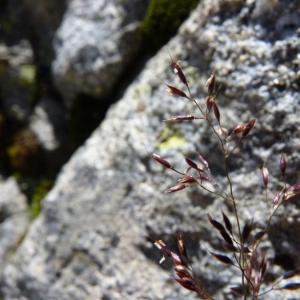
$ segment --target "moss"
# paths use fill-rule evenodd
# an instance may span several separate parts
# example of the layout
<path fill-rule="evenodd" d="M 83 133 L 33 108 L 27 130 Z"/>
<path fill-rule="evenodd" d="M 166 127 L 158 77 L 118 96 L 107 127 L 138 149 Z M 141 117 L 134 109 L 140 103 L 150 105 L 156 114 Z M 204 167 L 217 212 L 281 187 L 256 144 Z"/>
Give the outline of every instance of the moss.
<path fill-rule="evenodd" d="M 12 13 L 11 13 L 7 19 L 2 21 L 1 26 L 2 31 L 3 29 L 3 33 L 8 34 L 12 33 L 13 30 L 17 22 L 17 18 L 16 14 Z"/>
<path fill-rule="evenodd" d="M 35 65 L 33 64 L 25 64 L 20 67 L 18 80 L 18 84 L 20 88 L 24 90 L 24 94 L 26 94 L 28 98 L 27 101 L 30 107 L 33 107 L 36 102 L 37 98 L 38 91 L 37 86 L 36 77 L 37 69 Z"/>
<path fill-rule="evenodd" d="M 156 147 L 160 149 L 161 150 L 166 150 L 171 149 L 178 148 L 186 144 L 187 144 L 187 142 L 182 134 L 179 130 L 172 127 L 165 127 L 162 133 L 160 138 L 160 142 L 156 144 Z"/>
<path fill-rule="evenodd" d="M 0 76 L 2 76 L 6 74 L 8 69 L 8 62 L 4 60 L 2 62 L 0 59 Z"/>
<path fill-rule="evenodd" d="M 166 43 L 172 35 L 174 35 L 181 24 L 188 16 L 191 11 L 196 7 L 200 0 L 187 0 L 183 1 L 165 0 L 151 0 L 146 15 L 145 19 L 141 27 L 142 34 L 144 38 L 144 43 L 146 48 L 148 52 L 153 52 L 157 51 L 160 47 Z"/>
<path fill-rule="evenodd" d="M 36 66 L 32 64 L 25 64 L 21 66 L 19 74 L 19 84 L 22 85 L 26 86 L 31 85 L 35 83 L 36 73 Z"/>
<path fill-rule="evenodd" d="M 46 195 L 54 185 L 54 179 L 44 178 L 40 179 L 28 176 L 23 176 L 18 172 L 14 172 L 14 176 L 18 182 L 19 186 L 23 193 L 27 196 L 28 202 L 28 211 L 32 219 L 36 218 L 40 214 L 42 206 L 41 204 Z"/>
<path fill-rule="evenodd" d="M 102 88 L 98 86 L 99 87 L 95 87 L 94 91 L 94 95 L 99 96 L 101 96 L 103 92 L 103 89 Z"/>
<path fill-rule="evenodd" d="M 2 141 L 2 137 L 4 133 L 5 120 L 4 116 L 0 111 L 0 138 Z"/>
<path fill-rule="evenodd" d="M 25 128 L 20 130 L 15 134 L 13 138 L 13 142 L 7 149 L 7 153 L 9 157 L 11 166 L 14 172 L 18 172 L 23 175 L 36 175 L 40 171 L 41 165 L 41 150 L 35 137 L 33 133 L 29 129 Z"/>
<path fill-rule="evenodd" d="M 41 210 L 41 203 L 44 198 L 53 186 L 53 180 L 46 179 L 39 182 L 39 184 L 34 187 L 30 205 L 29 207 L 29 211 L 32 218 L 35 218 L 40 214 Z"/>

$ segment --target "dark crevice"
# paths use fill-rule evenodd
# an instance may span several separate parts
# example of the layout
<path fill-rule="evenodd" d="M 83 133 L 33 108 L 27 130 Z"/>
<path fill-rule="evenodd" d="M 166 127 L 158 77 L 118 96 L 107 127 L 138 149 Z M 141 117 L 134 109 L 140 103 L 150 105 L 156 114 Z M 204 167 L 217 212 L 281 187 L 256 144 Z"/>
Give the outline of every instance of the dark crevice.
<path fill-rule="evenodd" d="M 295 264 L 294 261 L 289 255 L 283 254 L 276 254 L 274 260 L 274 264 L 275 264 L 280 266 L 287 271 L 296 269 L 295 268 Z"/>

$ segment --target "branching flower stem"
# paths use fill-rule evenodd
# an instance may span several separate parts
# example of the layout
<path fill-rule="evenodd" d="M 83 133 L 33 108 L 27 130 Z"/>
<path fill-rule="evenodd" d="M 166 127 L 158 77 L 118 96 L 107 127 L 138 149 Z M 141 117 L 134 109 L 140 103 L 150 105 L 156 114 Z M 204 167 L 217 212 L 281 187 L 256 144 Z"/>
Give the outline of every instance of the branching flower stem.
<path fill-rule="evenodd" d="M 195 119 L 204 119 L 218 139 L 222 149 L 224 160 L 225 172 L 227 180 L 226 191 L 216 182 L 211 173 L 208 162 L 198 153 L 200 164 L 182 153 L 188 166 L 185 172 L 178 171 L 165 159 L 154 153 L 150 156 L 158 163 L 182 176 L 178 181 L 179 183 L 164 192 L 170 194 L 192 186 L 197 186 L 205 191 L 231 203 L 237 229 L 235 230 L 228 216 L 222 211 L 223 222 L 220 222 L 207 213 L 207 217 L 209 221 L 222 237 L 225 250 L 233 253 L 234 261 L 229 256 L 209 251 L 212 256 L 222 263 L 236 267 L 240 270 L 242 283 L 237 286 L 230 287 L 231 291 L 246 299 L 258 300 L 260 296 L 264 295 L 274 290 L 293 290 L 300 289 L 300 282 L 295 282 L 276 288 L 275 286 L 283 280 L 293 277 L 298 273 L 297 269 L 283 276 L 265 291 L 260 293 L 260 289 L 268 264 L 265 252 L 259 259 L 258 248 L 265 234 L 269 229 L 273 217 L 284 202 L 300 193 L 300 183 L 295 184 L 288 188 L 285 181 L 286 161 L 285 156 L 282 152 L 279 165 L 284 186 L 280 192 L 276 194 L 271 205 L 268 201 L 268 170 L 264 164 L 262 171 L 263 183 L 266 189 L 265 198 L 269 213 L 265 228 L 252 236 L 253 222 L 246 222 L 242 227 L 237 202 L 234 194 L 233 183 L 230 175 L 229 160 L 234 150 L 239 147 L 242 142 L 252 129 L 256 121 L 256 117 L 247 123 L 240 123 L 232 130 L 231 134 L 227 136 L 227 129 L 221 126 L 221 114 L 216 99 L 220 86 L 215 92 L 215 70 L 205 84 L 208 89 L 208 96 L 206 100 L 206 110 L 202 109 L 191 93 L 187 80 L 180 66 L 180 61 L 174 62 L 170 54 L 175 73 L 188 90 L 188 93 L 174 86 L 166 84 L 169 95 L 183 98 L 193 102 L 202 115 L 199 117 L 189 114 L 170 117 L 167 121 L 191 121 Z M 213 300 L 212 296 L 205 291 L 191 264 L 181 235 L 178 239 L 178 246 L 181 256 L 169 250 L 163 242 L 159 240 L 154 243 L 163 253 L 167 257 L 173 261 L 176 277 L 171 277 L 184 288 L 198 294 L 206 299 Z M 233 146 L 229 147 L 230 137 L 237 135 L 241 136 Z M 197 171 L 197 175 L 186 175 L 190 170 Z M 211 112 L 215 119 L 208 117 Z M 207 186 L 203 181 L 211 184 Z"/>

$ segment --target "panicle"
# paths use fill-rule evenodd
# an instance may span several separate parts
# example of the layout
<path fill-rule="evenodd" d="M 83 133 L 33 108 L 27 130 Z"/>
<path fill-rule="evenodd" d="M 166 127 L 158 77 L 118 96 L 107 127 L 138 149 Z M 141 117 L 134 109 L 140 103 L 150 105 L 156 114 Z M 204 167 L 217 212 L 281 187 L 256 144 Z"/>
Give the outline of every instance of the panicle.
<path fill-rule="evenodd" d="M 249 133 L 252 129 L 256 121 L 256 119 L 252 119 L 246 126 L 242 133 L 242 138 L 245 138 Z"/>
<path fill-rule="evenodd" d="M 249 279 L 251 279 L 252 273 L 252 267 L 251 263 L 249 263 L 246 268 L 245 272 L 245 276 Z"/>
<path fill-rule="evenodd" d="M 220 124 L 220 112 L 218 107 L 216 103 L 214 103 L 213 106 L 213 111 L 216 118 L 219 124 Z"/>
<path fill-rule="evenodd" d="M 171 169 L 172 167 L 170 163 L 169 162 L 162 158 L 158 155 L 154 153 L 151 156 L 153 159 L 165 167 Z"/>
<path fill-rule="evenodd" d="M 189 185 L 183 184 L 179 184 L 177 185 L 172 187 L 165 191 L 164 193 L 171 193 L 176 192 L 180 190 L 184 189 Z"/>
<path fill-rule="evenodd" d="M 226 214 L 222 211 L 223 220 L 225 224 L 225 226 L 228 232 L 232 234 L 232 225 L 229 219 Z"/>
<path fill-rule="evenodd" d="M 261 260 L 259 264 L 259 269 L 261 272 L 261 277 L 263 277 L 266 271 L 267 267 L 267 261 L 265 257 L 265 255 L 264 255 Z"/>
<path fill-rule="evenodd" d="M 284 154 L 282 152 L 280 160 L 280 168 L 282 175 L 285 175 L 286 165 L 286 159 Z"/>
<path fill-rule="evenodd" d="M 187 258 L 187 254 L 185 245 L 183 241 L 182 236 L 179 236 L 178 241 L 178 247 L 180 252 L 183 256 L 183 257 Z"/>
<path fill-rule="evenodd" d="M 194 282 L 191 277 L 183 277 L 181 278 L 174 278 L 174 280 L 178 282 L 181 286 L 191 291 L 197 291 L 196 287 L 194 283 Z"/>
<path fill-rule="evenodd" d="M 264 166 L 263 165 L 262 172 L 263 182 L 266 188 L 268 186 L 268 182 L 269 176 L 268 176 L 269 174 L 268 169 Z"/>
<path fill-rule="evenodd" d="M 157 241 L 154 244 L 155 246 L 163 252 L 163 254 L 169 257 L 171 257 L 171 252 L 161 240 Z"/>
<path fill-rule="evenodd" d="M 192 168 L 198 171 L 199 172 L 204 172 L 204 170 L 202 166 L 196 163 L 192 160 L 187 157 L 185 157 L 185 160 L 188 165 Z"/>
<path fill-rule="evenodd" d="M 243 228 L 242 232 L 242 236 L 243 242 L 246 242 L 247 240 L 248 239 L 253 227 L 253 223 L 246 222 Z"/>
<path fill-rule="evenodd" d="M 179 61 L 175 62 L 171 56 L 169 51 L 168 50 L 172 63 L 172 64 L 174 68 L 174 73 L 178 75 L 179 79 L 188 87 L 186 88 L 189 88 L 186 78 L 182 70 L 179 65 L 180 65 L 181 61 Z"/>
<path fill-rule="evenodd" d="M 244 124 L 240 124 L 236 126 L 232 132 L 229 137 L 231 137 L 233 135 L 240 133 L 244 131 L 247 125 L 248 124 L 242 123 Z"/>
<path fill-rule="evenodd" d="M 288 189 L 286 191 L 283 196 L 283 201 L 286 201 L 291 198 L 295 196 L 300 193 L 300 183 L 298 183 L 294 185 Z"/>
<path fill-rule="evenodd" d="M 212 74 L 209 79 L 208 79 L 206 83 L 206 87 L 208 88 L 208 95 L 212 95 L 214 91 L 215 79 L 215 69 Z"/>
<path fill-rule="evenodd" d="M 282 192 L 278 192 L 274 198 L 273 201 L 273 206 L 275 206 L 279 203 L 281 196 Z"/>
<path fill-rule="evenodd" d="M 196 178 L 198 178 L 205 181 L 210 181 L 210 178 L 206 175 L 202 175 L 198 177 Z"/>
<path fill-rule="evenodd" d="M 190 176 L 186 176 L 178 180 L 178 182 L 184 184 L 182 183 L 187 183 L 191 184 L 194 183 L 198 183 L 198 181 L 194 178 L 196 177 Z"/>
<path fill-rule="evenodd" d="M 209 167 L 209 165 L 207 161 L 199 154 L 198 155 L 201 162 L 204 166 L 207 170 Z"/>
<path fill-rule="evenodd" d="M 165 120 L 166 121 L 180 121 L 191 120 L 198 119 L 202 119 L 204 118 L 200 118 L 192 115 L 180 115 L 178 116 L 174 116 L 169 119 Z"/>
<path fill-rule="evenodd" d="M 178 96 L 183 97 L 189 99 L 189 97 L 181 90 L 177 88 L 170 85 L 167 85 L 168 87 L 167 91 L 169 95 L 174 96 Z"/>
<path fill-rule="evenodd" d="M 210 95 L 210 97 L 209 95 L 206 101 L 207 107 L 207 113 L 211 113 L 210 112 L 215 102 L 215 97 L 214 95 Z"/>

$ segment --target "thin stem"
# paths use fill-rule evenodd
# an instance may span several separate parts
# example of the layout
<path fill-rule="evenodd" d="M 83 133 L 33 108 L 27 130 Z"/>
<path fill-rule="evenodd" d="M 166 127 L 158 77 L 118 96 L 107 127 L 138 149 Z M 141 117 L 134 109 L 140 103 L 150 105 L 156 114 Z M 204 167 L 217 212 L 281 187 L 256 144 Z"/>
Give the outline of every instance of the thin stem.
<path fill-rule="evenodd" d="M 226 155 L 226 151 L 224 145 L 224 144 L 221 138 L 216 131 L 213 125 L 207 115 L 201 108 L 198 103 L 192 95 L 190 91 L 189 86 L 188 89 L 190 97 L 189 99 L 192 100 L 202 114 L 204 118 L 208 123 L 213 130 L 215 134 L 218 138 L 221 144 L 224 155 Z"/>
<path fill-rule="evenodd" d="M 226 174 L 230 189 L 230 194 L 232 199 L 233 209 L 234 207 L 234 212 L 237 223 L 239 235 L 241 248 L 240 249 L 240 258 L 241 270 L 243 274 L 242 279 L 242 284 L 244 291 L 244 299 L 246 300 L 247 296 L 247 293 L 245 283 L 245 276 L 243 270 L 244 265 L 245 261 L 244 254 L 244 244 L 242 236 L 241 225 L 240 227 L 240 222 L 238 214 L 237 207 L 235 199 L 233 192 L 233 188 L 231 179 L 229 173 L 229 168 L 228 163 L 229 157 L 227 156 L 225 156 L 225 168 Z"/>
<path fill-rule="evenodd" d="M 270 214 L 271 216 L 272 214 L 272 213 L 270 205 L 268 201 L 268 188 L 266 185 L 265 192 L 265 200 L 269 210 Z"/>
<path fill-rule="evenodd" d="M 270 218 L 268 220 L 264 231 L 267 232 L 268 229 L 270 225 L 272 219 L 281 205 L 284 203 L 282 201 L 281 204 L 280 202 L 271 214 Z M 253 250 L 253 254 L 257 249 L 258 247 L 261 242 L 263 237 L 259 240 L 258 240 L 256 244 L 254 249 Z"/>

